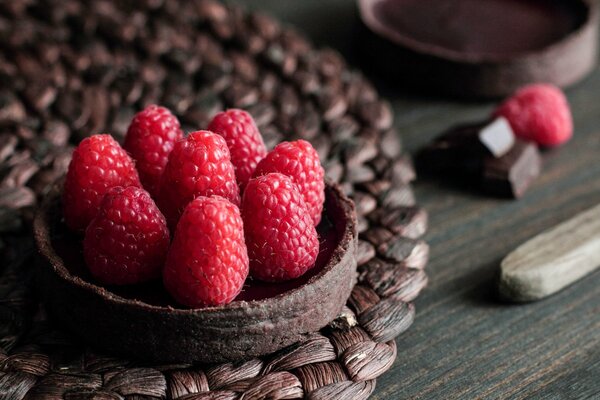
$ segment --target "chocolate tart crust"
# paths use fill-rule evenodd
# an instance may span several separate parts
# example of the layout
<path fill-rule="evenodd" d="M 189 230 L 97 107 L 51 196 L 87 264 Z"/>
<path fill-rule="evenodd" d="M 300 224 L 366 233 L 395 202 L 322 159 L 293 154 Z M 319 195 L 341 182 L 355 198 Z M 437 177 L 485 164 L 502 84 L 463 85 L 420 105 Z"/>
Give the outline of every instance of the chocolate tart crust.
<path fill-rule="evenodd" d="M 324 327 L 340 313 L 356 282 L 356 259 L 355 255 L 357 239 L 356 216 L 353 203 L 345 196 L 338 185 L 327 183 L 325 212 L 336 230 L 337 244 L 322 270 L 298 287 L 271 298 L 249 301 L 235 301 L 225 306 L 199 309 L 184 309 L 154 305 L 117 295 L 70 272 L 53 246 L 52 238 L 55 224 L 60 223 L 59 191 L 57 185 L 38 210 L 34 222 L 34 235 L 40 256 L 38 282 L 43 301 L 56 321 L 85 342 L 110 353 L 155 362 L 187 362 L 213 363 L 241 360 L 270 353 L 304 339 L 307 335 Z"/>
<path fill-rule="evenodd" d="M 366 53 L 379 61 L 370 65 L 377 65 L 379 72 L 401 83 L 436 93 L 440 92 L 458 97 L 479 98 L 496 98 L 509 95 L 522 86 L 530 83 L 541 82 L 551 83 L 564 88 L 577 83 L 591 72 L 597 63 L 599 14 L 598 3 L 593 0 L 575 0 L 570 3 L 566 0 L 561 0 L 574 12 L 580 12 L 582 21 L 576 28 L 551 44 L 537 49 L 509 54 L 486 54 L 454 51 L 416 40 L 397 32 L 389 32 L 375 16 L 374 7 L 379 0 L 359 0 L 359 6 L 363 27 L 360 40 Z"/>

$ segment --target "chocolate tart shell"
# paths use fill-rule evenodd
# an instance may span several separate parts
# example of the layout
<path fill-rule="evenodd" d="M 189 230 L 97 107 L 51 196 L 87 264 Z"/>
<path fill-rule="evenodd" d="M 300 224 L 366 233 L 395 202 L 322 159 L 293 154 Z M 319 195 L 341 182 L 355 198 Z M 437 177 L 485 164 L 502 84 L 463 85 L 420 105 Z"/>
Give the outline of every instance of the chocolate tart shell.
<path fill-rule="evenodd" d="M 561 4 L 574 13 L 578 13 L 574 17 L 580 20 L 574 29 L 548 45 L 526 51 L 509 54 L 494 53 L 492 48 L 490 53 L 464 52 L 448 49 L 421 41 L 397 31 L 393 32 L 381 22 L 374 11 L 374 6 L 381 0 L 358 0 L 359 8 L 362 24 L 359 40 L 368 59 L 377 61 L 369 63 L 381 74 L 403 85 L 431 93 L 439 93 L 468 98 L 496 98 L 509 95 L 524 85 L 537 82 L 551 83 L 564 88 L 573 85 L 589 74 L 597 64 L 599 14 L 597 1 L 592 0 L 558 0 L 547 4 Z M 506 34 L 509 38 L 511 33 L 508 27 Z M 427 24 L 436 24 L 433 20 Z"/>
<path fill-rule="evenodd" d="M 34 234 L 39 253 L 39 287 L 44 304 L 56 322 L 87 344 L 116 355 L 156 362 L 212 363 L 234 361 L 268 354 L 304 339 L 306 335 L 322 328 L 338 316 L 356 282 L 356 261 L 355 254 L 357 239 L 356 216 L 353 204 L 335 184 L 327 184 L 324 216 L 331 224 L 336 242 L 329 257 L 320 270 L 306 282 L 288 291 L 262 300 L 235 301 L 225 306 L 199 309 L 186 309 L 152 304 L 116 294 L 72 273 L 54 247 L 53 237 L 61 221 L 59 186 L 48 196 L 37 212 L 34 223 Z"/>

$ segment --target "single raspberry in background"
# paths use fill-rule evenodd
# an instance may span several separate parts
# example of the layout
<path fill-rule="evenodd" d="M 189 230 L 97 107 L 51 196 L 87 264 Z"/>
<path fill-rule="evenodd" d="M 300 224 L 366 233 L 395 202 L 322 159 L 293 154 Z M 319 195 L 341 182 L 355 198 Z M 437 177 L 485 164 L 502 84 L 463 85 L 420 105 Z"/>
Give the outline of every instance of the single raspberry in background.
<path fill-rule="evenodd" d="M 159 207 L 166 217 L 171 229 L 175 229 L 178 219 L 188 203 L 198 196 L 210 196 L 215 195 L 222 196 L 236 205 L 240 204 L 239 188 L 236 182 L 234 168 L 231 162 L 229 150 L 224 138 L 210 131 L 199 131 L 189 134 L 186 139 L 176 142 L 163 173 L 158 200 Z"/>
<path fill-rule="evenodd" d="M 95 216 L 97 212 L 103 197 L 111 188 L 118 186 L 131 186 L 142 187 L 133 161 L 127 153 L 110 135 L 101 134 L 89 137 L 83 140 L 74 151 L 65 180 L 63 196 L 63 211 L 66 224 L 72 229 L 83 231 Z"/>
<path fill-rule="evenodd" d="M 169 250 L 163 276 L 165 287 L 180 304 L 192 307 L 215 306 L 229 303 L 239 294 L 247 277 L 249 268 L 248 256 L 243 231 L 243 224 L 239 208 L 220 196 L 209 197 L 200 196 L 193 200 L 186 208 L 177 226 L 172 244 Z"/>
<path fill-rule="evenodd" d="M 118 187 L 113 188 L 104 196 L 97 215 L 91 222 L 86 230 L 83 245 L 84 255 L 87 266 L 94 277 L 103 284 L 125 285 L 139 283 L 160 277 L 169 245 L 169 233 L 165 219 L 147 191 L 140 188 L 131 186 L 126 188 Z"/>
<path fill-rule="evenodd" d="M 250 180 L 243 195 L 242 206 L 242 214 L 244 221 L 244 228 L 250 263 L 250 268 L 252 276 L 265 281 L 283 281 L 299 277 L 314 266 L 319 250 L 319 241 L 317 233 L 309 212 L 302 196 L 299 192 L 297 186 L 288 176 L 278 173 L 271 173 Z"/>
<path fill-rule="evenodd" d="M 150 105 L 135 115 L 128 129 L 124 143 L 124 147 L 135 161 L 141 182 L 145 188 L 153 197 L 157 196 L 161 177 L 170 154 L 176 141 L 183 139 L 183 134 L 178 119 L 166 108 L 155 105 Z"/>
<path fill-rule="evenodd" d="M 502 103 L 494 112 L 494 116 L 503 116 L 508 120 L 516 136 L 535 142 L 541 146 L 548 147 L 553 147 L 561 145 L 570 139 L 573 133 L 573 122 L 570 108 L 564 93 L 558 88 L 549 84 L 532 84 L 519 89 L 516 93 Z"/>
<path fill-rule="evenodd" d="M 224 137 L 231 153 L 231 160 L 234 166 L 237 180 L 242 192 L 248 181 L 254 172 L 258 163 L 267 153 L 262 137 L 252 116 L 247 111 L 236 109 L 232 109 L 218 113 L 209 124 L 208 129 Z"/>
<path fill-rule="evenodd" d="M 275 172 L 284 174 L 292 178 L 293 182 L 298 185 L 298 189 L 304 198 L 307 208 L 315 226 L 320 222 L 323 209 L 324 197 L 324 170 L 320 162 L 318 154 L 309 142 L 301 140 L 290 142 L 283 142 L 279 144 L 272 150 L 265 157 L 258 165 L 254 174 L 255 177 Z"/>

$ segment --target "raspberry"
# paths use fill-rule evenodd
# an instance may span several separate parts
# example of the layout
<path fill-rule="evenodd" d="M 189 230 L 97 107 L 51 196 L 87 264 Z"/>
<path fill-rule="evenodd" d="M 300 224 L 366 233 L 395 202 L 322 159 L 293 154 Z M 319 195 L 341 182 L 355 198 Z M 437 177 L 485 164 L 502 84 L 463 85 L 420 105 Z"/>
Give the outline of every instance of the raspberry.
<path fill-rule="evenodd" d="M 493 116 L 503 116 L 509 121 L 516 136 L 535 142 L 542 146 L 552 147 L 560 145 L 569 140 L 573 133 L 573 123 L 571 113 L 567 99 L 561 90 L 551 84 L 532 84 L 520 89 L 497 108 Z"/>
<path fill-rule="evenodd" d="M 324 198 L 324 171 L 321 165 L 318 154 L 309 142 L 302 140 L 291 142 L 283 142 L 279 144 L 271 151 L 267 155 L 258 165 L 254 174 L 255 177 L 267 174 L 267 173 L 276 172 L 289 176 L 298 186 L 299 191 L 303 196 L 315 226 L 320 222 L 323 208 Z"/>
<path fill-rule="evenodd" d="M 169 244 L 169 233 L 165 219 L 148 193 L 140 188 L 131 186 L 126 188 L 120 187 L 113 188 L 104 196 L 97 215 L 87 227 L 83 243 L 84 256 L 88 267 L 94 277 L 99 281 L 105 284 L 125 285 L 138 283 L 159 277 L 165 260 Z"/>
<path fill-rule="evenodd" d="M 161 180 L 161 187 L 158 199 L 159 206 L 165 215 L 170 227 L 174 229 L 181 214 L 189 202 L 198 196 L 206 196 L 217 195 L 222 196 L 236 205 L 240 203 L 239 189 L 236 183 L 234 169 L 230 159 L 230 154 L 225 141 L 223 137 L 209 131 L 198 131 L 190 134 L 186 139 L 176 143 L 171 153 Z"/>
<path fill-rule="evenodd" d="M 316 230 L 302 196 L 290 178 L 282 174 L 276 173 L 272 173 L 250 180 L 244 193 L 242 204 L 242 213 L 246 240 L 250 261 L 250 267 L 252 275 L 259 279 L 267 281 L 280 281 L 292 279 L 300 276 L 314 266 L 319 250 L 319 241 Z"/>
<path fill-rule="evenodd" d="M 184 138 L 178 119 L 167 109 L 156 105 L 151 105 L 135 115 L 129 127 L 125 138 L 124 147 L 136 162 L 136 167 L 143 185 L 153 196 L 157 196 L 161 177 L 168 159 L 169 154 L 173 148 L 175 142 Z"/>
<path fill-rule="evenodd" d="M 253 118 L 248 112 L 237 109 L 231 109 L 226 111 L 218 113 L 213 119 L 208 128 L 209 130 L 219 134 L 224 137 L 230 150 L 231 156 L 231 160 L 234 165 L 237 181 L 242 191 L 251 177 L 259 161 L 266 155 L 267 151 L 260 133 Z"/>
<path fill-rule="evenodd" d="M 84 230 L 95 216 L 104 195 L 112 188 L 118 186 L 132 186 L 141 187 L 138 174 L 130 157 L 110 135 L 104 134 L 89 137 L 83 140 L 74 151 L 65 180 L 63 196 L 63 210 L 66 224 L 73 230 Z"/>
<path fill-rule="evenodd" d="M 189 307 L 215 306 L 229 303 L 240 293 L 249 270 L 248 256 L 243 233 L 243 224 L 239 209 L 227 200 L 218 196 L 210 197 L 200 196 L 193 200 L 186 208 L 177 226 L 173 242 L 169 250 L 163 276 L 165 287 L 178 302 Z"/>

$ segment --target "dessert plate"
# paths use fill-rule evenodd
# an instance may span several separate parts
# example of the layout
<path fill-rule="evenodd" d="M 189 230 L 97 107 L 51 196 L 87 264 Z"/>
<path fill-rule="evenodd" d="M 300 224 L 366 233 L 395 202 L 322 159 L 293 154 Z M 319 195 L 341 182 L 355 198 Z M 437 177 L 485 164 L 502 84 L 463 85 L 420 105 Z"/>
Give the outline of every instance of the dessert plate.
<path fill-rule="evenodd" d="M 193 362 L 210 363 L 242 360 L 270 353 L 306 338 L 310 334 L 324 327 L 340 313 L 356 282 L 356 215 L 352 201 L 347 198 L 336 184 L 327 184 L 323 219 L 319 226 L 320 251 L 315 267 L 298 279 L 282 284 L 265 283 L 249 280 L 236 300 L 224 306 L 195 309 L 180 308 L 167 294 L 160 282 L 134 286 L 104 287 L 94 283 L 85 266 L 82 254 L 81 237 L 68 231 L 62 220 L 60 193 L 62 186 L 59 182 L 37 212 L 34 222 L 34 234 L 40 256 L 38 283 L 43 298 L 51 314 L 68 330 L 85 342 L 108 353 L 155 362 Z"/>

